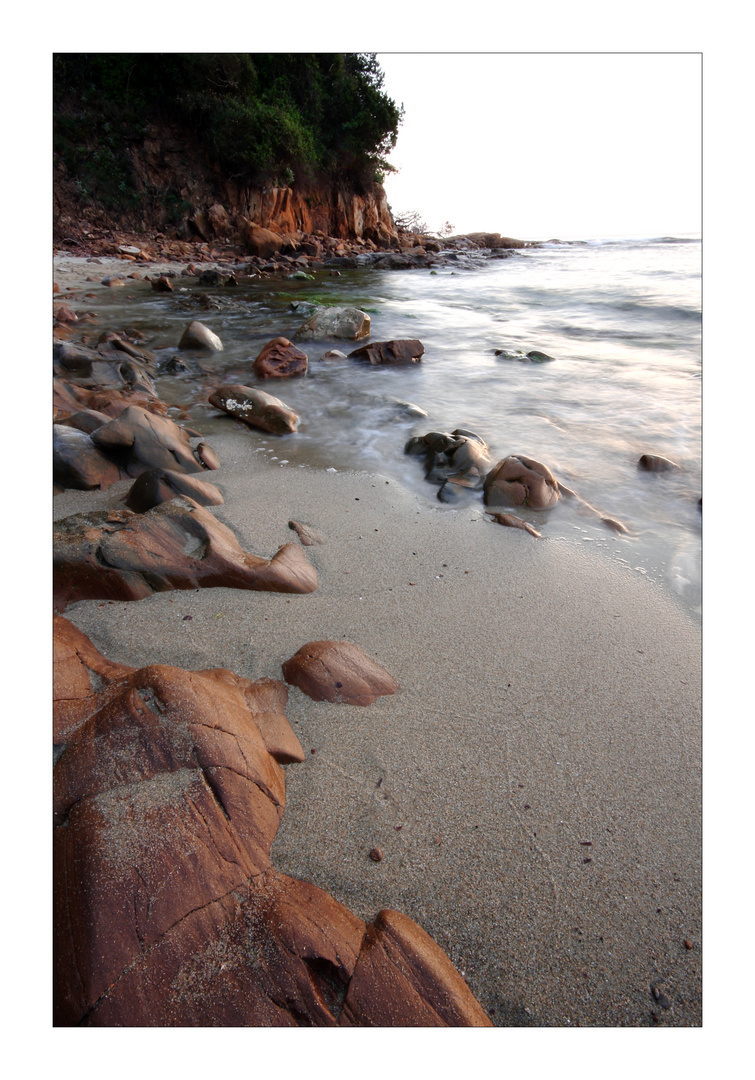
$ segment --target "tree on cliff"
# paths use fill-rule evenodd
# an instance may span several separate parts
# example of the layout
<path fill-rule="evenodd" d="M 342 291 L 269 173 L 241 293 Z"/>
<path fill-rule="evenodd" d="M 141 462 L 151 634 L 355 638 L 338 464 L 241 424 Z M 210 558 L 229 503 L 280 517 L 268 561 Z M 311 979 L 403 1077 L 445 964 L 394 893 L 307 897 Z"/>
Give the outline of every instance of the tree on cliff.
<path fill-rule="evenodd" d="M 375 54 L 131 54 L 55 54 L 54 59 L 54 148 L 69 170 L 97 199 L 119 204 L 135 196 L 126 148 L 144 137 L 149 124 L 160 123 L 197 137 L 227 175 L 257 185 L 340 180 L 353 187 L 366 187 L 391 167 L 385 157 L 395 143 L 403 110 L 382 91 L 383 75 Z"/>

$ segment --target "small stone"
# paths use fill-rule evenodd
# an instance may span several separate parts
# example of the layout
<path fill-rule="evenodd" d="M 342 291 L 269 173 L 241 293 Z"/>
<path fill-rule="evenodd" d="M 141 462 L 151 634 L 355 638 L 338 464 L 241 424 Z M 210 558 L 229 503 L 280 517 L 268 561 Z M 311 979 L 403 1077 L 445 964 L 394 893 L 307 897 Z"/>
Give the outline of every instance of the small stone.
<path fill-rule="evenodd" d="M 375 862 L 378 862 L 382 860 L 383 856 L 381 849 L 377 848 L 372 848 L 369 854 L 370 859 Z"/>
<path fill-rule="evenodd" d="M 693 943 L 688 939 L 685 939 L 683 943 L 685 948 L 690 951 L 693 947 Z"/>

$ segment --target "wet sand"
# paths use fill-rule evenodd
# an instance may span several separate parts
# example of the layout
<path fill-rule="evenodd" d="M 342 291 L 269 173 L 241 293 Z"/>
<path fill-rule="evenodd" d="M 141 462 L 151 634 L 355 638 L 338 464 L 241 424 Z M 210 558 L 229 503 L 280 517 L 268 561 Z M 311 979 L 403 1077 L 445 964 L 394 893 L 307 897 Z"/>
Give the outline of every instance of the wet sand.
<path fill-rule="evenodd" d="M 110 658 L 131 664 L 166 663 L 192 668 L 223 666 L 247 677 L 281 677 L 281 664 L 306 642 L 326 638 L 351 640 L 391 672 L 401 689 L 366 708 L 317 703 L 291 687 L 287 713 L 308 755 L 304 764 L 286 767 L 287 807 L 271 856 L 278 870 L 313 881 L 366 920 L 383 907 L 395 907 L 416 919 L 450 955 L 496 1024 L 526 1026 L 693 1026 L 701 1024 L 701 837 L 700 622 L 634 571 L 566 541 L 540 539 L 493 523 L 479 509 L 454 511 L 414 497 L 384 477 L 278 465 L 255 451 L 260 441 L 229 418 L 228 433 L 210 439 L 223 465 L 207 478 L 222 489 L 226 502 L 212 511 L 253 553 L 270 557 L 281 544 L 296 540 L 289 519 L 313 525 L 326 543 L 304 549 L 320 575 L 317 592 L 301 597 L 218 589 L 160 594 L 136 603 L 80 602 L 64 613 Z M 54 517 L 119 503 L 130 484 L 124 482 L 102 493 L 67 491 L 54 499 Z M 368 858 L 372 847 L 383 849 L 381 863 Z"/>

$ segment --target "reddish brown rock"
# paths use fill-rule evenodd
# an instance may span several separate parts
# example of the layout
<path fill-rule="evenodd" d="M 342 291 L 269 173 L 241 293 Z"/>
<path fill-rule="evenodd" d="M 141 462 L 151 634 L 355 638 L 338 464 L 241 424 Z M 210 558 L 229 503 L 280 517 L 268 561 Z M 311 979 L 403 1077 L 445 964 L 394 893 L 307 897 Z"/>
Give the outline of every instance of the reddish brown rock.
<path fill-rule="evenodd" d="M 339 1026 L 398 1027 L 492 1027 L 492 1023 L 449 958 L 427 933 L 407 916 L 395 911 L 382 910 L 368 928 L 346 996 L 339 1021 Z"/>
<path fill-rule="evenodd" d="M 70 488 L 84 490 L 99 489 L 104 490 L 125 476 L 121 469 L 95 446 L 89 434 L 72 426 L 53 424 L 53 481 L 61 488 Z"/>
<path fill-rule="evenodd" d="M 442 950 L 411 920 L 394 912 L 381 912 L 371 927 L 314 885 L 279 874 L 270 866 L 270 850 L 285 804 L 283 760 L 302 760 L 304 754 L 283 712 L 288 690 L 275 679 L 248 680 L 222 669 L 191 672 L 162 664 L 136 669 L 108 661 L 67 619 L 54 619 L 54 678 L 57 755 L 53 781 L 54 1017 L 55 1026 L 201 1026 L 482 1025 L 488 1021 Z"/>
<path fill-rule="evenodd" d="M 87 409 L 81 409 L 68 416 L 63 420 L 60 421 L 62 425 L 71 427 L 89 434 L 109 421 L 112 418 L 103 413 L 95 410 Z"/>
<path fill-rule="evenodd" d="M 243 551 L 231 530 L 216 520 L 211 513 L 188 498 L 177 497 L 139 515 L 129 510 L 99 511 L 74 515 L 56 523 L 53 538 L 53 585 L 55 610 L 62 612 L 68 604 L 83 599 L 136 600 L 160 591 L 206 587 L 227 587 L 260 591 L 311 593 L 317 586 L 317 575 L 298 544 L 284 544 L 270 560 Z"/>
<path fill-rule="evenodd" d="M 216 486 L 199 479 L 193 474 L 186 474 L 166 469 L 151 469 L 142 473 L 133 484 L 126 496 L 125 503 L 128 508 L 139 513 L 144 512 L 179 495 L 187 496 L 201 506 L 220 505 L 224 502 L 222 494 Z"/>
<path fill-rule="evenodd" d="M 193 453 L 188 435 L 178 424 L 166 417 L 157 415 L 137 406 L 129 406 L 116 418 L 92 433 L 92 440 L 98 448 L 120 462 L 130 476 L 136 476 L 149 468 L 160 468 L 191 473 L 202 471 L 203 466 Z"/>
<path fill-rule="evenodd" d="M 535 509 L 545 509 L 555 504 L 559 498 L 559 484 L 548 468 L 541 463 L 522 455 L 512 455 L 497 463 L 484 480 L 484 500 L 487 506 L 507 505 L 526 506 Z"/>
<path fill-rule="evenodd" d="M 209 396 L 209 402 L 217 408 L 253 427 L 278 435 L 295 433 L 301 418 L 282 401 L 276 397 L 258 389 L 237 384 L 218 386 Z"/>
<path fill-rule="evenodd" d="M 424 352 L 424 347 L 421 342 L 415 339 L 399 339 L 382 342 L 373 342 L 357 349 L 348 354 L 350 359 L 367 362 L 373 365 L 383 364 L 390 365 L 406 365 L 420 362 Z"/>
<path fill-rule="evenodd" d="M 80 320 L 78 316 L 69 306 L 61 305 L 55 309 L 55 317 L 58 322 L 65 323 L 76 323 Z"/>
<path fill-rule="evenodd" d="M 287 245 L 282 236 L 268 229 L 263 228 L 241 217 L 240 224 L 240 231 L 242 240 L 248 252 L 256 257 L 269 258 Z"/>
<path fill-rule="evenodd" d="M 306 353 L 294 346 L 292 342 L 284 337 L 279 337 L 267 343 L 260 352 L 254 362 L 254 370 L 259 378 L 284 378 L 306 374 L 308 365 L 308 358 Z"/>
<path fill-rule="evenodd" d="M 365 706 L 371 704 L 377 697 L 395 693 L 400 687 L 389 673 L 369 657 L 356 645 L 343 641 L 313 641 L 304 646 L 292 657 L 281 666 L 286 682 L 296 686 L 314 700 Z"/>

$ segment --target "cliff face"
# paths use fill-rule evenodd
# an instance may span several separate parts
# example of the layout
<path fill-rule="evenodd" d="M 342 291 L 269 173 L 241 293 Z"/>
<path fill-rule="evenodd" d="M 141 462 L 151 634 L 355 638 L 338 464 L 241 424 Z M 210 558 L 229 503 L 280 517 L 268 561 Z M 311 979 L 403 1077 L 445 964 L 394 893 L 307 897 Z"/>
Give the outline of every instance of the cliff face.
<path fill-rule="evenodd" d="M 126 148 L 134 189 L 125 197 L 114 198 L 108 187 L 108 176 L 103 174 L 102 187 L 86 193 L 60 160 L 55 161 L 54 210 L 54 234 L 75 232 L 78 220 L 147 232 L 161 230 L 181 240 L 199 234 L 203 239 L 240 234 L 248 221 L 281 234 L 310 234 L 318 232 L 342 239 L 365 239 L 384 247 L 396 242 L 396 232 L 383 187 L 377 184 L 359 193 L 338 184 L 294 183 L 290 186 L 254 187 L 224 175 L 199 144 L 172 132 L 152 127 L 142 141 Z"/>

